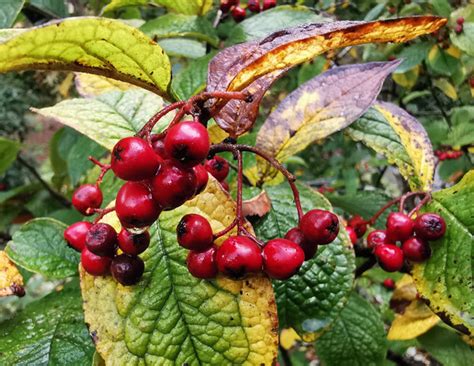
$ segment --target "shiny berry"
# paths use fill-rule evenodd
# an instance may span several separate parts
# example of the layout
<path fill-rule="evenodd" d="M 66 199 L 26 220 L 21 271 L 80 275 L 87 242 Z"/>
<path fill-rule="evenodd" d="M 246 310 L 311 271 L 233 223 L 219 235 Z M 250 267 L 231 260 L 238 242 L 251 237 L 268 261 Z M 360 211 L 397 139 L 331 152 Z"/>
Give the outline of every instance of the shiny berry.
<path fill-rule="evenodd" d="M 143 252 L 148 248 L 150 241 L 150 235 L 148 231 L 138 234 L 131 233 L 125 229 L 122 229 L 118 235 L 118 244 L 121 250 L 126 254 L 133 255 L 137 255 Z"/>
<path fill-rule="evenodd" d="M 193 167 L 193 168 L 196 178 L 196 194 L 198 194 L 202 192 L 206 187 L 208 182 L 208 173 L 204 166 L 202 165 L 197 165 Z"/>
<path fill-rule="evenodd" d="M 277 238 L 269 241 L 262 250 L 263 266 L 264 271 L 272 278 L 282 280 L 287 279 L 296 274 L 306 258 L 304 252 L 299 245 L 286 239 Z"/>
<path fill-rule="evenodd" d="M 259 13 L 261 9 L 260 4 L 260 0 L 248 0 L 247 5 L 247 7 L 250 11 L 255 13 Z"/>
<path fill-rule="evenodd" d="M 412 237 L 403 242 L 401 249 L 402 248 L 405 258 L 413 262 L 423 262 L 429 258 L 431 254 L 431 249 L 428 243 L 424 240 L 416 237 Z"/>
<path fill-rule="evenodd" d="M 235 6 L 239 4 L 239 0 L 220 0 L 220 9 L 223 13 L 227 13 L 231 8 L 233 6 Z"/>
<path fill-rule="evenodd" d="M 86 239 L 87 234 L 92 225 L 93 224 L 89 222 L 81 221 L 73 224 L 68 227 L 64 232 L 64 238 L 68 243 L 71 247 L 80 252 L 84 249 L 85 245 Z"/>
<path fill-rule="evenodd" d="M 394 244 L 388 240 L 386 231 L 384 230 L 375 230 L 371 232 L 370 232 L 367 237 L 367 247 L 371 249 L 372 249 L 381 244 Z"/>
<path fill-rule="evenodd" d="M 155 174 L 160 165 L 161 159 L 154 151 L 147 141 L 137 137 L 126 137 L 117 142 L 112 151 L 111 156 L 111 167 L 116 176 L 124 180 L 134 181 L 138 181 L 150 178 Z"/>
<path fill-rule="evenodd" d="M 196 191 L 197 184 L 196 177 L 192 168 L 180 167 L 170 162 L 165 162 L 160 168 L 157 174 L 151 182 L 151 189 L 153 197 L 156 203 L 165 210 L 170 210 L 180 206 L 185 202 L 193 197 Z"/>
<path fill-rule="evenodd" d="M 345 228 L 347 232 L 351 242 L 354 246 L 356 244 L 358 239 L 357 235 L 355 231 L 351 226 L 348 226 Z"/>
<path fill-rule="evenodd" d="M 415 219 L 414 229 L 416 236 L 421 238 L 427 240 L 431 241 L 439 239 L 445 235 L 446 229 L 446 225 L 445 221 L 442 217 L 437 214 L 431 213 L 424 213 Z"/>
<path fill-rule="evenodd" d="M 219 156 L 214 156 L 213 158 L 206 161 L 204 166 L 207 171 L 219 181 L 223 181 L 228 176 L 229 170 L 229 164 L 226 159 L 223 158 Z"/>
<path fill-rule="evenodd" d="M 398 241 L 404 241 L 413 235 L 414 225 L 414 221 L 407 215 L 403 213 L 399 212 L 393 212 L 388 215 L 386 223 L 386 230 L 388 239 L 393 242 Z"/>
<path fill-rule="evenodd" d="M 117 234 L 114 228 L 108 224 L 104 223 L 98 223 L 91 226 L 86 236 L 86 248 L 93 253 L 100 256 L 113 256 L 115 253 L 117 241 Z"/>
<path fill-rule="evenodd" d="M 325 210 L 315 209 L 307 212 L 302 218 L 300 222 L 299 227 L 308 241 L 320 244 L 327 244 L 331 242 L 336 238 L 339 231 L 339 221 L 337 215 Z"/>
<path fill-rule="evenodd" d="M 141 228 L 148 227 L 156 221 L 161 211 L 160 208 L 153 198 L 150 189 L 144 183 L 138 182 L 126 182 L 120 189 L 117 195 L 115 205 L 116 213 L 122 225 L 127 228 Z"/>
<path fill-rule="evenodd" d="M 93 253 L 86 248 L 81 252 L 81 264 L 85 271 L 90 274 L 94 276 L 99 276 L 107 274 L 109 272 L 110 266 L 112 260 L 110 257 L 100 256 Z"/>
<path fill-rule="evenodd" d="M 206 158 L 209 152 L 210 144 L 209 136 L 206 128 L 198 122 L 186 121 L 187 122 L 182 122 L 170 128 L 164 140 L 166 154 L 186 166 L 192 167 L 198 164 Z"/>
<path fill-rule="evenodd" d="M 103 198 L 102 192 L 98 186 L 94 184 L 84 184 L 77 188 L 72 197 L 72 204 L 78 211 L 84 215 L 89 216 L 95 213 L 89 209 L 99 208 L 102 204 Z"/>
<path fill-rule="evenodd" d="M 395 281 L 391 278 L 386 278 L 383 282 L 382 284 L 387 290 L 391 290 L 395 289 Z"/>
<path fill-rule="evenodd" d="M 305 260 L 308 260 L 314 257 L 318 247 L 317 244 L 311 242 L 306 239 L 302 231 L 298 228 L 292 228 L 286 233 L 284 238 L 297 244 L 301 247 L 304 252 L 305 256 Z"/>
<path fill-rule="evenodd" d="M 348 221 L 347 225 L 353 228 L 358 238 L 359 238 L 363 237 L 367 230 L 367 224 L 364 219 L 360 216 L 359 215 L 355 215 L 349 220 Z"/>
<path fill-rule="evenodd" d="M 221 246 L 217 249 L 216 258 L 218 270 L 225 275 L 234 278 L 239 278 L 249 273 L 255 273 L 261 271 L 262 265 L 262 259 L 260 247 L 252 240 L 246 237 L 240 236 L 231 236 L 223 242 Z"/>
<path fill-rule="evenodd" d="M 112 261 L 110 268 L 112 275 L 116 281 L 125 286 L 129 286 L 138 283 L 144 272 L 144 263 L 142 259 L 137 256 L 133 256 L 125 254 L 121 254 L 114 258 Z"/>
<path fill-rule="evenodd" d="M 263 0 L 263 4 L 262 8 L 263 10 L 267 10 L 276 6 L 277 5 L 277 1 L 275 0 Z"/>
<path fill-rule="evenodd" d="M 164 141 L 164 137 L 160 138 L 158 138 L 159 135 L 154 134 L 156 135 L 151 135 L 151 139 L 152 147 L 156 154 L 163 159 L 166 159 L 167 157 L 165 149 Z"/>
<path fill-rule="evenodd" d="M 209 249 L 213 244 L 213 234 L 211 226 L 206 218 L 197 214 L 189 214 L 182 217 L 176 228 L 178 244 L 187 249 L 200 252 Z"/>
<path fill-rule="evenodd" d="M 240 22 L 244 20 L 246 17 L 246 9 L 236 6 L 231 9 L 231 14 L 233 18 L 236 22 Z"/>
<path fill-rule="evenodd" d="M 189 251 L 187 258 L 187 267 L 189 271 L 194 277 L 204 279 L 208 279 L 215 278 L 218 272 L 216 260 L 216 249 L 214 246 L 203 252 Z"/>
<path fill-rule="evenodd" d="M 403 252 L 398 246 L 391 244 L 382 244 L 375 247 L 374 253 L 380 266 L 387 272 L 393 272 L 398 271 L 403 267 L 404 257 Z"/>

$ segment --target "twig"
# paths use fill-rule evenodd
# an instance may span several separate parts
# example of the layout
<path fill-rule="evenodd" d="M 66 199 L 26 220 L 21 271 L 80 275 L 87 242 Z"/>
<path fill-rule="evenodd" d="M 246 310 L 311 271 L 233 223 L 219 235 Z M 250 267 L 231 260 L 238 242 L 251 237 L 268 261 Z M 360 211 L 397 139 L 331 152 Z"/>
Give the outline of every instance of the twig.
<path fill-rule="evenodd" d="M 360 277 L 363 273 L 370 269 L 377 263 L 375 258 L 376 257 L 372 256 L 370 258 L 360 265 L 360 266 L 356 268 L 355 272 L 355 276 L 356 278 Z"/>
<path fill-rule="evenodd" d="M 292 363 L 287 350 L 285 349 L 280 345 L 279 344 L 279 349 L 283 363 L 286 366 L 292 366 Z"/>

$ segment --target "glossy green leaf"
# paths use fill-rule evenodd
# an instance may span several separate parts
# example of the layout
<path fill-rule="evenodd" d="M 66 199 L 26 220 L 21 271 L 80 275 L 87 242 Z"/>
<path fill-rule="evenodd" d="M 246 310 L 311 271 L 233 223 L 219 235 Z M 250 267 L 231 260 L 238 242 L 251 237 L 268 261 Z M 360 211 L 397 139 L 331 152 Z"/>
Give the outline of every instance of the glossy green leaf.
<path fill-rule="evenodd" d="M 385 357 L 387 347 L 386 345 L 384 325 L 379 313 L 372 305 L 356 293 L 353 293 L 348 302 L 338 317 L 329 331 L 316 341 L 316 351 L 322 362 L 326 366 L 377 366 L 382 364 Z"/>
<path fill-rule="evenodd" d="M 432 257 L 425 262 L 414 266 L 413 275 L 417 289 L 421 296 L 427 300 L 430 307 L 440 318 L 458 330 L 467 334 L 474 334 L 474 298 L 472 294 L 474 266 L 474 207 L 472 203 L 474 199 L 474 170 L 470 170 L 459 183 L 454 186 L 434 193 L 433 199 L 423 210 L 438 213 L 445 219 L 447 228 L 444 237 L 431 243 Z"/>
<path fill-rule="evenodd" d="M 431 47 L 431 44 L 423 42 L 419 42 L 408 46 L 403 49 L 401 53 L 397 55 L 397 58 L 402 59 L 403 61 L 394 72 L 395 74 L 400 73 L 404 73 L 408 71 L 421 64 L 427 56 L 429 51 Z"/>
<path fill-rule="evenodd" d="M 345 304 L 352 288 L 354 264 L 354 255 L 346 234 L 344 230 L 340 230 L 338 237 L 333 243 L 319 247 L 318 251 L 314 258 L 304 263 L 298 274 L 285 281 L 273 281 L 276 296 L 280 328 L 293 327 L 299 333 L 303 335 L 314 334 L 318 335 L 330 326 Z M 284 236 L 288 230 L 297 225 L 298 220 L 293 197 L 290 189 L 286 184 L 264 188 L 272 201 L 272 211 L 254 226 L 258 237 L 266 241 L 275 238 Z M 306 186 L 299 185 L 302 205 L 304 212 L 314 208 L 330 209 L 330 205 L 323 196 Z"/>
<path fill-rule="evenodd" d="M 22 8 L 24 4 L 25 0 L 0 0 L 0 28 L 8 28 L 12 26 L 15 20 Z"/>
<path fill-rule="evenodd" d="M 21 146 L 18 142 L 2 137 L 0 137 L 0 176 L 5 172 L 16 159 L 17 155 L 20 150 Z"/>
<path fill-rule="evenodd" d="M 171 78 L 171 67 L 167 56 L 160 47 L 138 30 L 119 21 L 105 18 L 85 17 L 81 18 L 71 18 L 30 29 L 0 44 L 0 72 L 15 71 L 31 69 L 47 69 L 77 71 L 81 71 L 103 75 L 135 84 L 166 97 Z"/>
<path fill-rule="evenodd" d="M 78 284 L 77 280 L 67 285 L 60 292 L 54 292 L 40 300 L 31 303 L 15 317 L 0 324 L 0 364 L 5 365 L 90 365 L 94 351 L 94 346 L 84 321 Z"/>
<path fill-rule="evenodd" d="M 41 274 L 49 278 L 63 278 L 76 275 L 80 254 L 68 246 L 63 237 L 63 233 L 66 228 L 66 225 L 56 220 L 48 218 L 38 218 L 28 222 L 15 232 L 12 239 L 8 244 L 5 251 L 11 260 L 20 266 L 32 272 Z"/>
<path fill-rule="evenodd" d="M 171 88 L 173 95 L 180 100 L 185 100 L 198 93 L 204 90 L 207 82 L 208 64 L 214 55 L 213 52 L 203 57 L 190 61 L 188 65 L 175 75 L 172 81 Z"/>
<path fill-rule="evenodd" d="M 125 91 L 116 91 L 100 95 L 94 98 L 77 98 L 63 101 L 52 107 L 34 110 L 41 115 L 50 118 L 75 129 L 108 149 L 112 149 L 116 142 L 123 137 L 134 135 L 154 114 L 164 107 L 164 102 L 159 96 L 143 90 L 133 89 Z M 167 124 L 167 119 L 163 119 L 163 123 Z"/>

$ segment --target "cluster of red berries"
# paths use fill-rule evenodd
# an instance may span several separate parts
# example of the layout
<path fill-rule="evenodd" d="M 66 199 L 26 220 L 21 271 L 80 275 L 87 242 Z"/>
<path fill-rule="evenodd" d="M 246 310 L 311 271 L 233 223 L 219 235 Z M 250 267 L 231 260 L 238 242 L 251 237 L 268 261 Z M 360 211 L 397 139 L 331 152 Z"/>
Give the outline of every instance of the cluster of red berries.
<path fill-rule="evenodd" d="M 347 232 L 352 244 L 354 245 L 357 243 L 358 239 L 363 237 L 367 230 L 367 222 L 360 216 L 359 215 L 355 215 L 347 222 L 346 229 Z"/>
<path fill-rule="evenodd" d="M 337 236 L 339 229 L 339 222 L 337 216 L 328 211 L 315 209 L 307 212 L 302 218 L 298 226 L 289 230 L 283 238 L 277 238 L 269 241 L 262 247 L 252 238 L 241 235 L 228 237 L 218 248 L 214 243 L 214 238 L 210 224 L 204 217 L 196 214 L 185 215 L 179 223 L 176 230 L 179 244 L 190 251 L 187 257 L 187 268 L 194 277 L 207 279 L 214 278 L 219 272 L 231 278 L 241 278 L 250 273 L 257 273 L 263 271 L 271 278 L 281 280 L 287 279 L 296 274 L 304 261 L 312 258 L 315 254 L 318 246 L 331 243 Z"/>
<path fill-rule="evenodd" d="M 455 29 L 454 29 L 457 34 L 459 34 L 463 32 L 464 18 L 462 17 L 460 17 L 456 19 L 456 24 Z"/>
<path fill-rule="evenodd" d="M 446 226 L 444 219 L 436 213 L 425 213 L 419 216 L 414 220 L 407 215 L 401 212 L 395 212 L 388 215 L 385 230 L 375 230 L 369 233 L 367 237 L 367 247 L 373 250 L 373 252 L 380 266 L 387 272 L 393 272 L 401 270 L 405 260 L 413 262 L 422 262 L 428 259 L 431 254 L 430 241 L 439 239 L 445 234 Z M 401 245 L 397 246 L 398 241 Z"/>
<path fill-rule="evenodd" d="M 223 13 L 227 13 L 230 11 L 231 15 L 236 22 L 239 22 L 245 19 L 247 14 L 246 9 L 254 13 L 267 10 L 276 6 L 277 2 L 276 0 L 247 0 L 247 8 L 240 6 L 240 0 L 220 0 L 220 9 Z"/>
<path fill-rule="evenodd" d="M 448 160 L 452 160 L 457 159 L 463 155 L 463 152 L 461 151 L 450 150 L 446 151 L 441 150 L 438 150 L 434 151 L 434 153 L 438 158 L 441 161 Z"/>

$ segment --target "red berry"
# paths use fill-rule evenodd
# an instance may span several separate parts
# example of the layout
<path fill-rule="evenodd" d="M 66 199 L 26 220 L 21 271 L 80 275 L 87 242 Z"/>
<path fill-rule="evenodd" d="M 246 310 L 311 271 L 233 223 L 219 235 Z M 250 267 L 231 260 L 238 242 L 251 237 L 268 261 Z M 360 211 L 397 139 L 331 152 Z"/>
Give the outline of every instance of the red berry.
<path fill-rule="evenodd" d="M 71 247 L 80 252 L 84 249 L 86 240 L 86 236 L 89 230 L 92 225 L 90 222 L 81 221 L 73 224 L 68 227 L 64 232 L 64 237 L 65 239 Z"/>
<path fill-rule="evenodd" d="M 474 77 L 471 77 L 469 80 L 470 87 L 473 88 L 474 88 Z"/>
<path fill-rule="evenodd" d="M 384 230 L 375 230 L 371 232 L 370 232 L 367 237 L 367 247 L 371 249 L 372 249 L 381 244 L 393 244 L 388 240 L 386 231 Z"/>
<path fill-rule="evenodd" d="M 336 238 L 339 231 L 339 221 L 337 215 L 325 210 L 315 209 L 307 212 L 302 218 L 300 222 L 299 227 L 308 241 L 318 244 L 327 244 L 331 242 Z"/>
<path fill-rule="evenodd" d="M 393 15 L 394 13 L 395 15 L 397 11 L 396 7 L 392 6 L 391 5 L 388 9 L 388 12 Z"/>
<path fill-rule="evenodd" d="M 412 237 L 403 242 L 402 247 L 401 247 L 403 251 L 404 257 L 413 262 L 422 262 L 426 260 L 430 257 L 431 253 L 431 249 L 428 243 L 422 239 L 416 237 Z"/>
<path fill-rule="evenodd" d="M 460 17 L 456 19 L 456 23 L 459 25 L 463 25 L 465 20 L 463 17 Z"/>
<path fill-rule="evenodd" d="M 202 192 L 206 187 L 208 182 L 208 173 L 204 166 L 202 165 L 197 165 L 192 168 L 196 177 L 196 194 L 198 194 Z"/>
<path fill-rule="evenodd" d="M 225 191 L 229 192 L 230 187 L 229 186 L 228 182 L 226 181 L 221 181 L 220 184 Z"/>
<path fill-rule="evenodd" d="M 204 167 L 205 165 L 205 169 L 219 181 L 223 181 L 227 176 L 229 172 L 229 163 L 223 158 L 219 156 L 214 156 L 213 158 L 206 161 Z"/>
<path fill-rule="evenodd" d="M 152 147 L 143 139 L 136 137 L 126 137 L 117 142 L 112 151 L 111 158 L 111 167 L 116 176 L 124 180 L 134 181 L 138 181 L 150 178 L 155 174 L 160 165 L 161 159 L 154 151 Z"/>
<path fill-rule="evenodd" d="M 245 9 L 238 6 L 234 7 L 233 7 L 231 11 L 231 14 L 233 18 L 236 22 L 240 22 L 244 20 L 246 16 L 246 11 Z"/>
<path fill-rule="evenodd" d="M 376 257 L 380 266 L 387 272 L 393 272 L 398 271 L 402 268 L 404 260 L 403 252 L 400 248 L 395 245 L 391 244 L 382 244 L 375 247 L 374 254 Z"/>
<path fill-rule="evenodd" d="M 206 218 L 197 214 L 190 214 L 183 216 L 176 228 L 178 244 L 187 249 L 199 252 L 209 249 L 213 244 L 213 234 L 211 226 Z"/>
<path fill-rule="evenodd" d="M 153 199 L 152 195 L 148 187 L 144 183 L 138 182 L 126 182 L 120 189 L 117 195 L 115 205 L 116 213 L 122 225 L 127 228 L 141 228 L 150 226 L 157 220 L 161 211 L 160 208 Z"/>
<path fill-rule="evenodd" d="M 193 197 L 196 191 L 196 177 L 192 168 L 180 167 L 169 162 L 165 162 L 160 168 L 157 174 L 153 179 L 151 183 L 151 189 L 154 201 L 165 210 L 170 210 L 180 206 L 185 202 Z"/>
<path fill-rule="evenodd" d="M 354 245 L 356 244 L 358 239 L 357 235 L 355 231 L 351 226 L 347 226 L 346 229 L 347 232 L 352 244 Z"/>
<path fill-rule="evenodd" d="M 263 4 L 262 8 L 263 10 L 267 10 L 276 6 L 277 5 L 277 1 L 275 0 L 263 0 Z"/>
<path fill-rule="evenodd" d="M 354 230 L 358 238 L 360 238 L 366 233 L 367 229 L 367 224 L 364 219 L 360 216 L 358 215 L 354 215 L 348 222 L 348 226 L 352 227 Z"/>
<path fill-rule="evenodd" d="M 242 277 L 248 273 L 253 273 L 261 271 L 262 265 L 262 260 L 261 251 L 258 245 L 252 240 L 246 237 L 240 236 L 231 236 L 223 242 L 221 246 L 217 249 L 216 258 L 218 270 L 225 275 L 234 278 L 238 278 Z"/>
<path fill-rule="evenodd" d="M 392 242 L 399 241 L 404 241 L 413 235 L 414 225 L 414 221 L 410 217 L 405 214 L 401 212 L 393 212 L 388 215 L 386 223 L 386 230 L 388 239 Z"/>
<path fill-rule="evenodd" d="M 220 3 L 220 10 L 225 13 L 226 13 L 230 10 L 232 6 L 235 6 L 239 4 L 239 0 L 221 0 Z"/>
<path fill-rule="evenodd" d="M 287 279 L 296 274 L 306 258 L 304 252 L 299 245 L 286 239 L 278 239 L 269 240 L 263 249 L 262 254 L 264 271 L 272 278 L 282 280 Z"/>
<path fill-rule="evenodd" d="M 387 278 L 383 281 L 383 285 L 386 289 L 391 290 L 395 289 L 395 281 L 391 278 Z"/>
<path fill-rule="evenodd" d="M 98 223 L 91 226 L 86 236 L 86 248 L 93 253 L 100 256 L 113 256 L 115 253 L 117 241 L 117 234 L 114 228 L 108 224 L 104 223 Z"/>
<path fill-rule="evenodd" d="M 463 25 L 461 24 L 457 24 L 455 28 L 455 32 L 458 34 L 462 33 L 463 31 Z"/>
<path fill-rule="evenodd" d="M 86 248 L 81 252 L 81 262 L 82 266 L 86 272 L 94 276 L 98 276 L 108 274 L 109 270 L 112 259 L 109 257 L 99 256 L 93 253 Z"/>
<path fill-rule="evenodd" d="M 391 55 L 387 57 L 388 62 L 389 61 L 393 61 L 396 60 L 396 57 L 393 55 Z"/>
<path fill-rule="evenodd" d="M 101 190 L 96 184 L 84 184 L 77 188 L 72 197 L 72 205 L 81 213 L 87 216 L 91 216 L 94 212 L 88 209 L 98 208 L 102 205 L 103 197 Z"/>
<path fill-rule="evenodd" d="M 148 248 L 150 241 L 150 235 L 148 231 L 138 234 L 131 233 L 125 229 L 122 229 L 118 235 L 118 244 L 121 250 L 126 254 L 133 255 L 137 255 L 143 252 Z"/>
<path fill-rule="evenodd" d="M 417 237 L 430 241 L 439 239 L 445 235 L 446 229 L 446 225 L 445 221 L 442 217 L 437 214 L 431 213 L 424 213 L 415 219 L 414 229 Z"/>
<path fill-rule="evenodd" d="M 255 13 L 259 13 L 261 9 L 260 4 L 260 0 L 248 0 L 247 5 L 247 7 L 250 11 Z"/>
<path fill-rule="evenodd" d="M 318 247 L 317 244 L 311 242 L 306 239 L 302 231 L 298 228 L 291 228 L 286 234 L 284 238 L 297 244 L 301 247 L 304 252 L 305 256 L 305 260 L 308 260 L 314 257 Z"/>
<path fill-rule="evenodd" d="M 197 165 L 206 158 L 209 152 L 210 144 L 209 136 L 206 128 L 198 122 L 186 121 L 187 122 L 182 122 L 170 128 L 164 140 L 166 154 L 186 166 L 191 167 Z"/>
<path fill-rule="evenodd" d="M 136 256 L 132 256 L 125 254 L 121 254 L 114 258 L 110 266 L 110 270 L 115 280 L 121 284 L 125 286 L 129 286 L 138 283 L 144 272 L 144 262 L 140 257 Z"/>
<path fill-rule="evenodd" d="M 216 260 L 216 247 L 212 247 L 207 250 L 203 252 L 189 251 L 187 258 L 187 267 L 189 271 L 194 277 L 204 279 L 208 279 L 215 278 L 218 272 Z"/>
<path fill-rule="evenodd" d="M 164 137 L 160 138 L 157 137 L 160 135 L 155 134 L 151 136 L 152 147 L 156 154 L 163 159 L 164 159 L 168 158 L 165 149 L 164 141 Z"/>

